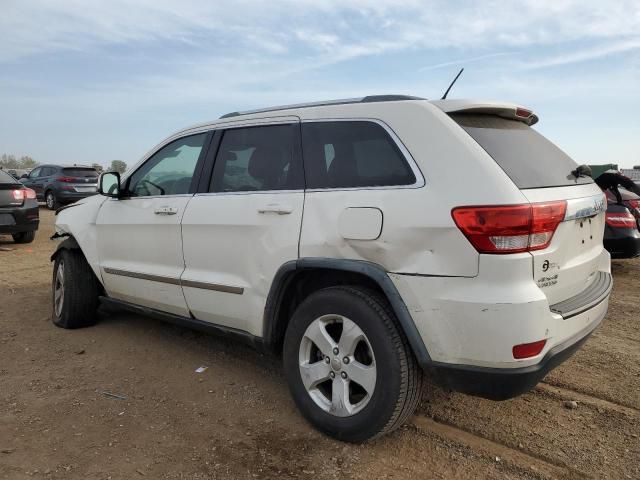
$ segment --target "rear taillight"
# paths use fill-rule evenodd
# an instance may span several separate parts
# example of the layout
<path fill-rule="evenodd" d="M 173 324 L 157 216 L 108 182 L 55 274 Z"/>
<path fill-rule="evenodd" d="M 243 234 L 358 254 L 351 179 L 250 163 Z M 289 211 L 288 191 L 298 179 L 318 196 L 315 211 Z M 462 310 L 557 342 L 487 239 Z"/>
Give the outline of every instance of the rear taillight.
<path fill-rule="evenodd" d="M 521 359 L 533 357 L 539 354 L 543 349 L 546 343 L 546 339 L 530 343 L 517 345 L 513 347 L 512 352 L 514 359 Z"/>
<path fill-rule="evenodd" d="M 626 202 L 629 207 L 633 209 L 637 209 L 640 208 L 640 200 L 633 199 L 631 200 L 627 200 Z"/>
<path fill-rule="evenodd" d="M 636 228 L 636 219 L 631 213 L 627 211 L 628 212 L 616 212 L 606 213 L 605 220 L 607 225 L 614 228 Z"/>
<path fill-rule="evenodd" d="M 61 182 L 67 183 L 71 183 L 76 181 L 75 178 L 71 177 L 59 176 L 61 177 L 57 177 L 57 180 Z"/>
<path fill-rule="evenodd" d="M 566 209 L 566 201 L 561 201 L 517 205 L 493 206 L 459 207 L 452 209 L 452 216 L 456 224 L 479 253 L 502 254 L 524 252 L 538 250 L 548 247 L 558 226 L 564 220 Z"/>
<path fill-rule="evenodd" d="M 12 195 L 17 204 L 18 203 L 22 204 L 26 199 L 36 199 L 36 194 L 34 190 L 24 187 L 26 188 L 12 190 Z"/>

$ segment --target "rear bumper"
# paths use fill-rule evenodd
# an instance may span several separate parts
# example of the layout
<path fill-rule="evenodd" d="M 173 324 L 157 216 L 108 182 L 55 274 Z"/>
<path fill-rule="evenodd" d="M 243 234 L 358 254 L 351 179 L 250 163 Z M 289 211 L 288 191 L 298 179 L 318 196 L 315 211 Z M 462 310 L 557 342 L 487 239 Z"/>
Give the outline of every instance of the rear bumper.
<path fill-rule="evenodd" d="M 0 213 L 4 219 L 0 224 L 0 234 L 12 234 L 33 231 L 37 230 L 39 225 L 39 208 L 36 202 L 32 201 L 35 206 L 26 208 L 22 207 L 18 208 L 0 208 Z"/>
<path fill-rule="evenodd" d="M 439 384 L 456 391 L 493 400 L 506 400 L 528 392 L 538 384 L 548 373 L 573 355 L 586 341 L 602 320 L 601 316 L 595 324 L 571 339 L 550 349 L 539 363 L 528 367 L 508 369 L 479 367 L 464 365 L 457 365 L 437 364 L 429 369 L 434 375 Z"/>
<path fill-rule="evenodd" d="M 569 299 L 550 305 L 544 291 L 534 281 L 531 271 L 531 260 L 523 255 L 520 262 L 517 256 L 481 258 L 480 276 L 472 278 L 452 277 L 434 277 L 394 274 L 389 275 L 406 305 L 427 350 L 429 359 L 421 364 L 425 370 L 433 371 L 437 379 L 453 389 L 493 399 L 506 399 L 531 389 L 549 371 L 571 355 L 605 317 L 612 284 L 609 269 L 609 254 L 603 249 L 598 258 L 598 269 L 584 289 Z M 513 358 L 513 346 L 540 341 L 546 340 L 544 348 L 538 355 L 523 359 Z"/>
<path fill-rule="evenodd" d="M 623 229 L 623 231 L 628 231 L 631 233 L 627 235 L 618 234 L 614 237 L 605 237 L 603 241 L 604 246 L 610 253 L 612 258 L 634 258 L 640 255 L 640 234 L 637 229 Z"/>

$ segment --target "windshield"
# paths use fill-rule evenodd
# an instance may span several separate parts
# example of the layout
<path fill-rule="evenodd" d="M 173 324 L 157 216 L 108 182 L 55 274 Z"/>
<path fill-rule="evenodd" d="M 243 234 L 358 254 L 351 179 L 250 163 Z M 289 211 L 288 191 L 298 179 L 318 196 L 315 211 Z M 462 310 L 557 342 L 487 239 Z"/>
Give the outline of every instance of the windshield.
<path fill-rule="evenodd" d="M 494 115 L 453 113 L 449 116 L 455 121 L 490 155 L 520 189 L 524 189 L 563 186 L 589 183 L 593 182 L 592 178 L 583 176 L 576 178 L 571 172 L 576 169 L 577 165 L 571 158 L 555 145 L 535 130 L 520 121 L 511 120 Z"/>

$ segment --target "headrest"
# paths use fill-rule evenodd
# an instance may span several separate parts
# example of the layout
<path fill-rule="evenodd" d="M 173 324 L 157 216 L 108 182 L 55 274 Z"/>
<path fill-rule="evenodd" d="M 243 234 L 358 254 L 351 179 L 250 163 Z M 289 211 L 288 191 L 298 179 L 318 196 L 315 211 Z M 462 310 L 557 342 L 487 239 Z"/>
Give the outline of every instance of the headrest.
<path fill-rule="evenodd" d="M 282 150 L 276 147 L 268 146 L 258 146 L 251 156 L 248 166 L 248 172 L 252 177 L 262 180 L 272 178 L 277 178 L 282 172 L 283 167 L 287 160 L 284 158 Z"/>

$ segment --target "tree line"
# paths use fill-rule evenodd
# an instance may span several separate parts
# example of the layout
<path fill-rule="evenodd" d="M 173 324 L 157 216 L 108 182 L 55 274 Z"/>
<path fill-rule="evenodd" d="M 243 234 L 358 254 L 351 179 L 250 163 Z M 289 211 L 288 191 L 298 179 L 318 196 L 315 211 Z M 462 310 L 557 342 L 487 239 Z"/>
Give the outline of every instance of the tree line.
<path fill-rule="evenodd" d="M 39 162 L 28 156 L 22 156 L 18 158 L 15 155 L 5 154 L 0 155 L 0 168 L 5 169 L 32 169 L 39 165 Z M 106 170 L 107 171 L 115 171 L 122 173 L 126 171 L 127 165 L 123 160 L 113 160 L 110 165 Z M 100 171 L 105 170 L 101 164 L 93 163 L 90 165 Z"/>

